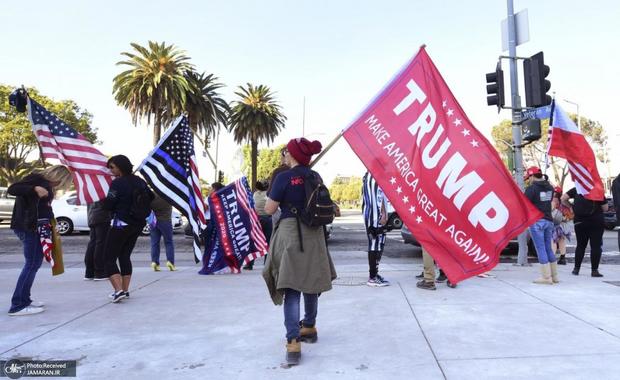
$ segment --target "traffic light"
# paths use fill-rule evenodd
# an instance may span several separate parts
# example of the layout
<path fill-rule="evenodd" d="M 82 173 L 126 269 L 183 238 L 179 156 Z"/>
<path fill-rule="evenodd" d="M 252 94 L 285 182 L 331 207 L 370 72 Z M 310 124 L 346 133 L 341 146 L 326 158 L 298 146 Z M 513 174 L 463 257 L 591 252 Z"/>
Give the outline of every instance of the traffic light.
<path fill-rule="evenodd" d="M 539 52 L 528 59 L 525 59 L 523 64 L 526 100 L 526 107 L 538 107 L 545 106 L 551 103 L 552 97 L 546 93 L 550 90 L 551 85 L 550 81 L 545 78 L 549 75 L 550 70 L 549 66 L 545 65 L 543 52 Z"/>
<path fill-rule="evenodd" d="M 219 170 L 221 171 L 218 171 L 218 182 L 222 184 L 224 184 L 224 175 L 223 171 Z"/>
<path fill-rule="evenodd" d="M 503 71 L 501 68 L 500 62 L 498 62 L 495 72 L 487 73 L 486 76 L 486 80 L 487 84 L 486 89 L 488 95 L 487 98 L 487 103 L 489 106 L 496 105 L 498 108 L 498 113 L 505 104 L 504 95 L 504 80 Z"/>

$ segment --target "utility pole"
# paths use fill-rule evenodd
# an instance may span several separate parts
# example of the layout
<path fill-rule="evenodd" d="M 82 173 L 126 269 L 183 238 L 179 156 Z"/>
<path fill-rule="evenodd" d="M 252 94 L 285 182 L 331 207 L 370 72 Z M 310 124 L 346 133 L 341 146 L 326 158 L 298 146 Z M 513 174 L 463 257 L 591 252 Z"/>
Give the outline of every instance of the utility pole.
<path fill-rule="evenodd" d="M 515 179 L 520 189 L 524 191 L 525 187 L 524 182 L 524 171 L 522 153 L 522 145 L 521 124 L 522 115 L 520 110 L 521 106 L 521 101 L 518 90 L 517 61 L 516 49 L 517 41 L 513 0 L 507 0 L 508 49 L 509 53 L 511 93 L 512 105 L 512 133 L 514 144 L 514 153 Z M 519 248 L 518 252 L 517 265 L 523 266 L 528 265 L 527 258 L 527 236 L 525 231 L 518 236 L 518 242 Z"/>

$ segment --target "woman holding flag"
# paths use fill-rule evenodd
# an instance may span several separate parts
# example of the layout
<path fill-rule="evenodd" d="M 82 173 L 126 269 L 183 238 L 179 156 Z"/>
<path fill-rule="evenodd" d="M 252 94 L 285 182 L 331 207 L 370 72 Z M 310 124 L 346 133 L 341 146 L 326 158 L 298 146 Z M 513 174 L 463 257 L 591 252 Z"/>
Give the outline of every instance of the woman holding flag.
<path fill-rule="evenodd" d="M 21 316 L 41 313 L 45 310 L 43 302 L 38 302 L 31 299 L 31 289 L 37 272 L 41 265 L 44 256 L 41 237 L 44 232 L 51 236 L 51 222 L 54 216 L 51 204 L 56 190 L 68 187 L 71 183 L 71 175 L 68 169 L 61 165 L 55 165 L 47 168 L 39 172 L 30 174 L 22 180 L 11 185 L 8 189 L 9 194 L 16 196 L 10 227 L 22 242 L 25 262 L 19 277 L 13 294 L 9 311 L 9 316 Z"/>
<path fill-rule="evenodd" d="M 315 326 L 318 307 L 318 295 L 332 288 L 331 281 L 336 278 L 336 272 L 327 248 L 323 226 L 311 227 L 301 222 L 297 216 L 306 206 L 306 192 L 304 182 L 311 176 L 321 177 L 308 167 L 312 155 L 319 153 L 322 148 L 320 141 L 310 141 L 304 138 L 289 140 L 285 154 L 285 160 L 290 169 L 279 173 L 273 182 L 264 209 L 267 214 L 273 215 L 279 208 L 282 216 L 275 226 L 263 275 L 268 287 L 274 304 L 278 305 L 284 303 L 284 320 L 286 328 L 286 359 L 289 364 L 297 364 L 301 357 L 301 341 L 313 343 L 318 339 L 317 330 Z M 305 317 L 300 322 L 300 298 L 303 292 L 305 311 Z"/>

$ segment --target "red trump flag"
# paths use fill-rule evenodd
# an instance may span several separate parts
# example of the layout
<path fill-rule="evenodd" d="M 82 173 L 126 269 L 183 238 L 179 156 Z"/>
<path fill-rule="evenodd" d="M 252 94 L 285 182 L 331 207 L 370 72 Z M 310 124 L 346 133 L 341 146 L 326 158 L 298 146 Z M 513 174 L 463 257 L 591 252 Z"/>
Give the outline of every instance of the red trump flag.
<path fill-rule="evenodd" d="M 543 216 L 524 196 L 501 161 L 496 151 L 483 135 L 477 131 L 465 114 L 425 50 L 421 48 L 418 53 L 343 133 L 344 137 L 377 181 L 411 232 L 442 268 L 452 283 L 489 271 L 499 262 L 499 255 L 510 239 Z"/>

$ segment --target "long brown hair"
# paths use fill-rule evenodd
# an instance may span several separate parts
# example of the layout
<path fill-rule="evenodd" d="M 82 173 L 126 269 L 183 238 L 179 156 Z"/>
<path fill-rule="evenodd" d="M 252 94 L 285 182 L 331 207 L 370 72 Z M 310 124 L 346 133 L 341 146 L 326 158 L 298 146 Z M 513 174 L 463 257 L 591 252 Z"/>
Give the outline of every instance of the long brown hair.
<path fill-rule="evenodd" d="M 46 168 L 39 171 L 38 174 L 42 175 L 46 180 L 50 182 L 54 190 L 67 190 L 71 186 L 72 182 L 72 176 L 68 168 L 62 165 L 55 165 Z"/>

